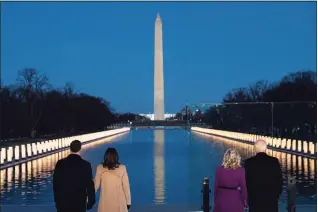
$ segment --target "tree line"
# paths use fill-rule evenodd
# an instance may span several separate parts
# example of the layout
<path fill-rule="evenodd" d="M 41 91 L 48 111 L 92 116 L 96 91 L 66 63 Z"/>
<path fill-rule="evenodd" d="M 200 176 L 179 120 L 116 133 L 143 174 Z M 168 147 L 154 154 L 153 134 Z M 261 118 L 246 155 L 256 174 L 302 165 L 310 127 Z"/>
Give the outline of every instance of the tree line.
<path fill-rule="evenodd" d="M 273 83 L 266 81 L 259 81 L 246 87 L 235 89 L 226 94 L 221 105 L 214 105 L 203 115 L 204 122 L 213 126 L 213 128 L 232 131 L 270 135 L 281 137 L 297 139 L 316 140 L 317 116 L 317 80 L 316 73 L 311 71 L 300 71 L 295 73 L 291 73 L 283 77 L 279 82 Z"/>
<path fill-rule="evenodd" d="M 63 89 L 54 88 L 49 81 L 48 77 L 34 68 L 27 68 L 18 72 L 16 83 L 2 87 L 0 92 L 1 100 L 1 139 L 21 137 L 30 137 L 42 135 L 59 135 L 64 136 L 72 134 L 85 133 L 104 130 L 111 124 L 119 122 L 127 122 L 135 114 L 123 114 L 115 113 L 109 102 L 103 98 L 94 96 L 84 93 L 77 93 L 71 83 L 66 83 Z"/>
<path fill-rule="evenodd" d="M 250 86 L 234 89 L 227 93 L 220 104 L 211 104 L 207 110 L 202 109 L 203 106 L 198 106 L 197 112 L 193 112 L 188 118 L 195 122 L 200 121 L 216 129 L 238 132 L 254 133 L 271 136 L 316 141 L 317 121 L 317 81 L 316 72 L 310 71 L 298 71 L 300 72 L 291 73 L 285 76 L 279 81 L 274 83 L 270 83 L 265 80 L 258 81 L 249 85 Z M 184 108 L 183 113 L 189 109 Z"/>

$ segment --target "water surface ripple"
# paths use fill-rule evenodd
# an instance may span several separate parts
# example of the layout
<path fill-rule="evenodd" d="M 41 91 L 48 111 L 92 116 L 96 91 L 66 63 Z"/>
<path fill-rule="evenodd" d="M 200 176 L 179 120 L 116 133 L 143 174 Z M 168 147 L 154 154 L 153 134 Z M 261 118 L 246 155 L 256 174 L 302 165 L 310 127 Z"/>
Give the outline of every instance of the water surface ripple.
<path fill-rule="evenodd" d="M 235 147 L 244 159 L 253 155 L 253 146 L 230 140 L 182 130 L 147 130 L 135 130 L 128 133 L 107 138 L 84 146 L 81 155 L 92 164 L 93 174 L 95 176 L 96 167 L 102 160 L 105 150 L 109 147 L 116 147 L 120 155 L 120 161 L 127 166 L 132 194 L 132 201 L 134 205 L 151 205 L 155 204 L 172 205 L 197 205 L 200 209 L 202 201 L 201 186 L 203 177 L 209 177 L 213 186 L 215 168 L 221 163 L 224 151 L 228 148 Z M 49 156 L 2 170 L 0 174 L 1 204 L 6 205 L 53 205 L 52 180 L 52 173 L 57 160 L 66 157 L 70 152 L 66 150 Z M 316 160 L 274 151 L 268 151 L 268 154 L 275 156 L 280 160 L 282 166 L 285 186 L 288 174 L 295 176 L 298 181 L 306 181 L 315 184 L 316 180 Z M 297 204 L 316 204 L 316 197 L 308 197 L 298 196 Z M 287 193 L 284 193 L 280 201 L 285 201 Z"/>

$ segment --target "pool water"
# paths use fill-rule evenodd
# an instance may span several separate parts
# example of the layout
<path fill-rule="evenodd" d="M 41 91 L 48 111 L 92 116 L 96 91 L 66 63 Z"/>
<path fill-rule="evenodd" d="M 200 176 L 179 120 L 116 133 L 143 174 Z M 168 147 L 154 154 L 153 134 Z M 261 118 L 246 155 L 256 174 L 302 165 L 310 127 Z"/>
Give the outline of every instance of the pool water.
<path fill-rule="evenodd" d="M 208 176 L 213 186 L 215 168 L 221 164 L 224 151 L 228 148 L 233 147 L 237 149 L 241 155 L 243 160 L 253 155 L 253 146 L 217 137 L 192 132 L 185 130 L 155 130 L 145 129 L 133 131 L 101 140 L 97 142 L 85 145 L 81 153 L 82 157 L 91 163 L 94 175 L 98 164 L 102 162 L 103 156 L 108 147 L 114 147 L 118 150 L 121 163 L 127 167 L 131 187 L 132 205 L 175 205 L 192 206 L 200 209 L 202 201 L 201 187 L 203 178 Z M 52 180 L 52 174 L 56 161 L 68 155 L 69 151 L 65 151 L 2 170 L 0 175 L 1 205 L 53 205 Z M 316 184 L 316 160 L 274 151 L 268 151 L 268 154 L 275 156 L 280 160 L 282 167 L 285 185 L 286 185 L 287 175 L 295 176 L 298 181 L 305 181 L 312 184 Z M 297 204 L 316 204 L 316 196 L 310 197 L 299 195 L 297 199 Z M 281 197 L 282 202 L 286 201 L 286 192 Z"/>

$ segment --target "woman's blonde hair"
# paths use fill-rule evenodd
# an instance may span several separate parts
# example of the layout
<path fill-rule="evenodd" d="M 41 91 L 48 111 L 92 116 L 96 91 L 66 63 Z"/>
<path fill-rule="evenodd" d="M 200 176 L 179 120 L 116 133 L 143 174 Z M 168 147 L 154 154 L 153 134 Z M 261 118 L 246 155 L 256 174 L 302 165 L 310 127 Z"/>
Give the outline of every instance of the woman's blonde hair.
<path fill-rule="evenodd" d="M 241 157 L 240 155 L 235 149 L 231 148 L 227 150 L 224 155 L 223 160 L 222 166 L 225 168 L 234 169 L 240 168 L 241 166 Z"/>

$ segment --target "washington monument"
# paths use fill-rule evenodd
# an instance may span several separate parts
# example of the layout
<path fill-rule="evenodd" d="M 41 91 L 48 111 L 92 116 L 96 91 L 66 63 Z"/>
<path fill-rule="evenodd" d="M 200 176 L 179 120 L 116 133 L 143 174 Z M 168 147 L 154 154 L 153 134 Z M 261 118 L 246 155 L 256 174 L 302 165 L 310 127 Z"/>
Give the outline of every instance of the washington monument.
<path fill-rule="evenodd" d="M 163 49 L 162 28 L 162 22 L 159 14 L 158 12 L 157 17 L 155 23 L 155 39 L 154 60 L 154 120 L 165 120 L 164 113 L 164 84 L 163 63 Z"/>

